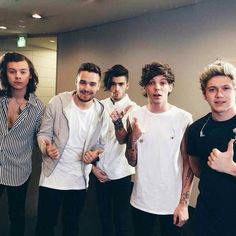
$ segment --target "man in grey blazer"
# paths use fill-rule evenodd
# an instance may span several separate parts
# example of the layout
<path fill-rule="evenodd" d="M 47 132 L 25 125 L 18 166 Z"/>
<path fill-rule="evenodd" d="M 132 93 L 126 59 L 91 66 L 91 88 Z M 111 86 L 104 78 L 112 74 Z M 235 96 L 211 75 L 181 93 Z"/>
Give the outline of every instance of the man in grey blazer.
<path fill-rule="evenodd" d="M 104 145 L 104 136 L 107 130 L 107 126 L 109 117 L 104 111 L 104 107 L 99 101 L 94 98 L 100 87 L 101 73 L 100 68 L 96 65 L 92 63 L 85 63 L 80 66 L 76 80 L 76 91 L 66 92 L 60 94 L 56 96 L 50 101 L 43 118 L 42 125 L 38 137 L 38 143 L 43 155 L 42 171 L 40 178 L 38 213 L 38 217 L 36 231 L 36 236 L 47 235 L 53 236 L 59 213 L 60 208 L 62 207 L 62 214 L 63 236 L 74 236 L 78 235 L 78 220 L 84 204 L 86 192 L 88 186 L 89 174 L 91 170 L 91 163 L 101 153 Z"/>

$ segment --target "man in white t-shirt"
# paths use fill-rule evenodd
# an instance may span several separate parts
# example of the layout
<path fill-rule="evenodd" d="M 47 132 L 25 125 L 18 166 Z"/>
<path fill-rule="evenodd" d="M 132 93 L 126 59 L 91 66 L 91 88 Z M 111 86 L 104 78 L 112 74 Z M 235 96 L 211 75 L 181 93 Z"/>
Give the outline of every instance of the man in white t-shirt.
<path fill-rule="evenodd" d="M 93 165 L 87 163 L 92 162 L 101 153 L 105 143 L 104 136 L 107 131 L 108 123 L 110 119 L 101 103 L 94 98 L 100 87 L 101 73 L 100 68 L 96 65 L 92 63 L 85 63 L 80 66 L 76 80 L 76 91 L 66 92 L 60 94 L 51 99 L 45 112 L 40 130 L 38 134 L 38 143 L 43 155 L 43 160 L 39 186 L 38 217 L 36 231 L 36 236 L 53 236 L 55 227 L 57 223 L 60 208 L 62 208 L 62 214 L 63 236 L 78 236 L 79 217 L 84 205 L 86 190 L 88 187 L 89 174 Z"/>
<path fill-rule="evenodd" d="M 129 165 L 125 156 L 126 144 L 120 145 L 116 139 L 114 126 L 112 120 L 110 119 L 108 132 L 106 138 L 106 144 L 103 152 L 100 156 L 100 160 L 93 167 L 93 173 L 96 177 L 95 183 L 98 207 L 100 215 L 102 232 L 102 236 L 107 236 L 112 235 L 113 227 L 114 226 L 116 236 L 130 236 L 130 226 L 129 222 L 130 205 L 129 203 L 131 191 L 131 175 L 134 174 L 134 168 Z M 105 73 L 104 80 L 104 89 L 111 92 L 111 96 L 101 101 L 103 104 L 108 114 L 109 114 L 115 110 L 119 112 L 123 111 L 128 105 L 129 112 L 137 107 L 136 103 L 132 102 L 126 92 L 127 92 L 129 85 L 128 71 L 123 65 L 114 65 Z M 127 119 L 127 114 L 123 117 L 123 121 Z"/>
<path fill-rule="evenodd" d="M 146 105 L 137 110 L 133 111 L 129 116 L 130 124 L 127 125 L 127 133 L 121 128 L 116 130 L 116 134 L 120 143 L 127 142 L 126 156 L 131 166 L 135 166 L 136 173 L 134 183 L 131 199 L 135 236 L 149 236 L 153 235 L 154 228 L 156 219 L 158 218 L 160 227 L 161 236 L 176 236 L 181 235 L 181 228 L 188 219 L 188 203 L 192 184 L 193 174 L 189 166 L 189 162 L 185 146 L 185 131 L 192 121 L 192 116 L 187 112 L 168 103 L 168 96 L 172 91 L 175 79 L 171 69 L 167 64 L 155 63 L 145 65 L 142 71 L 142 76 L 139 83 L 143 88 L 148 101 Z M 113 112 L 112 118 L 115 125 L 120 125 L 120 120 L 121 114 Z"/>

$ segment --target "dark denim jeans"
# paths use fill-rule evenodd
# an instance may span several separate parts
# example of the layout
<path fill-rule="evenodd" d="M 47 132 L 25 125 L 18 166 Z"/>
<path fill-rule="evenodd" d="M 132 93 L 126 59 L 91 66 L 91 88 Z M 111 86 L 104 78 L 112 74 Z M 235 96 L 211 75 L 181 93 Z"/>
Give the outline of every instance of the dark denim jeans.
<path fill-rule="evenodd" d="M 36 230 L 36 236 L 53 236 L 55 227 L 57 225 L 60 209 L 62 206 L 62 214 L 63 236 L 77 236 L 79 228 L 79 218 L 85 203 L 86 190 L 57 190 L 43 187 L 39 187 L 38 215 Z"/>
<path fill-rule="evenodd" d="M 23 185 L 19 186 L 10 186 L 0 185 L 0 197 L 3 193 L 5 189 L 6 190 L 8 199 L 8 210 L 10 221 L 10 236 L 24 236 L 25 228 L 25 205 L 28 182 L 28 179 Z"/>
<path fill-rule="evenodd" d="M 102 231 L 102 236 L 113 236 L 113 225 L 114 227 L 116 236 L 130 236 L 130 225 L 131 227 L 130 220 L 131 216 L 130 211 L 130 205 L 129 200 L 130 202 L 131 186 L 131 178 L 132 177 L 128 176 L 123 178 L 115 180 L 112 180 L 108 182 L 104 183 L 99 182 L 96 177 L 95 184 L 98 208 L 101 221 Z"/>

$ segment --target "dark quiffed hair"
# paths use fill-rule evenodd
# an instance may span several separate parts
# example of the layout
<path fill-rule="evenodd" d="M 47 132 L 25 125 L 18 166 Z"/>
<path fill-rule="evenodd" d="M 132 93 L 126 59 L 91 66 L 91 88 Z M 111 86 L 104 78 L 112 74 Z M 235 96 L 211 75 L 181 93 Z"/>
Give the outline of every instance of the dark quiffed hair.
<path fill-rule="evenodd" d="M 38 82 L 38 77 L 34 67 L 31 61 L 25 56 L 21 54 L 14 52 L 8 52 L 1 57 L 0 64 L 0 80 L 2 88 L 1 90 L 1 94 L 8 95 L 6 96 L 11 97 L 11 87 L 8 81 L 7 74 L 7 66 L 9 62 L 17 62 L 26 61 L 29 67 L 30 74 L 30 78 L 29 82 L 27 86 L 27 90 L 24 98 L 28 100 L 29 96 L 30 93 L 34 93 L 36 90 Z"/>
<path fill-rule="evenodd" d="M 126 82 L 128 82 L 129 78 L 128 71 L 125 67 L 119 64 L 117 64 L 115 65 L 105 72 L 104 81 L 103 79 L 104 87 L 104 91 L 109 91 L 112 85 L 112 78 L 114 77 L 125 76 L 126 78 Z"/>
<path fill-rule="evenodd" d="M 93 63 L 87 62 L 82 64 L 81 65 L 78 70 L 78 74 L 83 71 L 93 72 L 94 73 L 98 74 L 101 79 L 101 72 L 100 67 Z"/>
<path fill-rule="evenodd" d="M 152 79 L 156 76 L 162 75 L 166 78 L 168 83 L 170 84 L 174 84 L 175 80 L 175 77 L 169 65 L 167 64 L 162 64 L 158 62 L 154 62 L 150 64 L 146 64 L 142 69 L 142 74 L 140 82 L 139 80 L 139 85 L 143 87 L 145 87 L 149 82 Z"/>

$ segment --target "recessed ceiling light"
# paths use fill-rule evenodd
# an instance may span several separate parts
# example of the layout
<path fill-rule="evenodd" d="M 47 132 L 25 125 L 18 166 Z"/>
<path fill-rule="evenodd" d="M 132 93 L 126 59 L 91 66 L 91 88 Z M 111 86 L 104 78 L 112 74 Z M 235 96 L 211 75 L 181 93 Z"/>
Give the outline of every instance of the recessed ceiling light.
<path fill-rule="evenodd" d="M 5 30 L 8 28 L 5 26 L 0 26 L 0 29 Z"/>
<path fill-rule="evenodd" d="M 53 43 L 57 42 L 54 40 L 49 40 L 49 42 Z"/>
<path fill-rule="evenodd" d="M 42 16 L 36 13 L 31 15 L 33 16 L 32 17 L 36 19 L 41 19 L 42 17 Z"/>

